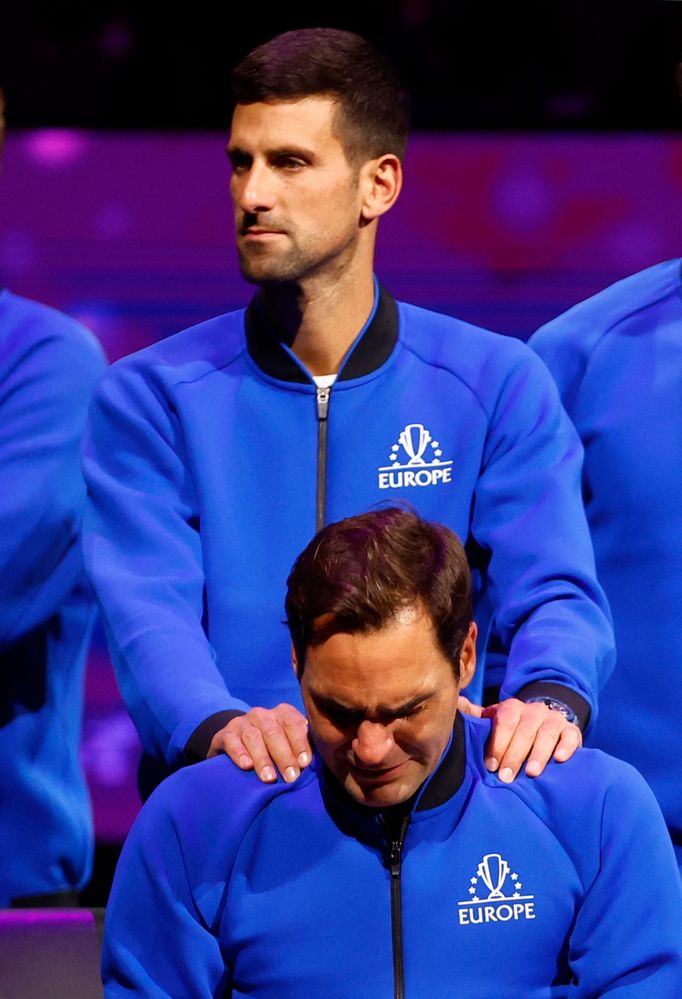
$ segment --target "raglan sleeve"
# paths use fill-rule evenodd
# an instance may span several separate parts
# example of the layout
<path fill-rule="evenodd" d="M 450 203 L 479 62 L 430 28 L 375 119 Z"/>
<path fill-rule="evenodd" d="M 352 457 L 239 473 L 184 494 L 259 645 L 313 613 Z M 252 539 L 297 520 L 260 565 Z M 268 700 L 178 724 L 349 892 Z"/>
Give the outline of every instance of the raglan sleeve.
<path fill-rule="evenodd" d="M 588 367 L 591 353 L 600 337 L 603 321 L 588 312 L 587 316 L 576 319 L 574 309 L 537 330 L 529 340 L 528 345 L 542 360 L 547 367 L 558 389 L 563 404 L 570 417 Z"/>
<path fill-rule="evenodd" d="M 152 366 L 132 358 L 113 366 L 94 397 L 84 449 L 83 465 L 88 491 L 84 529 L 84 560 L 99 603 L 121 692 L 147 752 L 172 764 L 183 761 L 190 738 L 208 721 L 220 719 L 214 730 L 249 707 L 231 696 L 203 627 L 205 596 L 199 510 L 180 423 L 164 377 Z"/>
<path fill-rule="evenodd" d="M 582 445 L 562 406 L 556 388 L 545 366 L 524 344 L 512 343 L 503 369 L 498 356 L 489 379 L 498 386 L 489 416 L 489 431 L 473 508 L 472 541 L 485 572 L 493 614 L 492 633 L 506 665 L 500 697 L 553 696 L 572 707 L 584 727 L 596 717 L 598 693 L 613 668 L 615 655 L 610 613 L 604 594 L 596 580 L 594 557 L 581 495 Z"/>
<path fill-rule="evenodd" d="M 83 573 L 80 538 L 85 492 L 80 465 L 80 447 L 92 390 L 105 368 L 105 358 L 94 338 L 84 329 L 44 307 L 18 300 L 16 326 L 3 342 L 3 370 L 0 379 L 0 537 L 0 646 L 9 646 L 46 621 L 57 611 Z"/>
<path fill-rule="evenodd" d="M 633 768 L 619 762 L 619 778 L 611 782 L 603 797 L 599 853 L 572 930 L 568 957 L 574 980 L 567 994 L 573 999 L 592 999 L 603 996 L 625 999 L 658 999 L 682 995 L 682 883 L 669 836 L 658 804 L 642 777 Z"/>
<path fill-rule="evenodd" d="M 186 793 L 177 780 L 185 771 L 170 778 L 157 789 L 141 811 L 127 839 L 118 864 L 107 908 L 102 955 L 102 975 L 106 999 L 135 996 L 139 999 L 175 999 L 182 996 L 203 999 L 229 995 L 230 972 L 221 953 L 219 926 L 229 865 L 229 821 L 225 826 L 222 844 L 213 835 L 208 842 L 200 817 L 202 803 L 201 794 Z M 219 854 L 215 872 L 210 868 L 216 848 Z"/>

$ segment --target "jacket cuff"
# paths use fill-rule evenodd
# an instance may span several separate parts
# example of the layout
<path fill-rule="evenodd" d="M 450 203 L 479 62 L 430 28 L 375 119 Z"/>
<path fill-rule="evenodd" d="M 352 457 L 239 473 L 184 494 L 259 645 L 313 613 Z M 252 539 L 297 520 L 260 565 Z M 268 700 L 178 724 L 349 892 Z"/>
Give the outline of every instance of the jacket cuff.
<path fill-rule="evenodd" d="M 564 704 L 576 714 L 578 727 L 584 732 L 589 722 L 591 711 L 589 703 L 578 693 L 573 689 L 562 684 L 543 681 L 537 681 L 522 688 L 515 696 L 525 702 L 531 698 L 544 697 L 551 698 Z"/>
<path fill-rule="evenodd" d="M 198 725 L 187 741 L 184 748 L 188 762 L 198 762 L 206 759 L 213 736 L 234 718 L 246 713 L 241 710 L 222 710 L 211 715 Z"/>
<path fill-rule="evenodd" d="M 482 703 L 484 707 L 496 704 L 500 701 L 501 685 L 488 685 L 484 687 L 482 697 Z"/>

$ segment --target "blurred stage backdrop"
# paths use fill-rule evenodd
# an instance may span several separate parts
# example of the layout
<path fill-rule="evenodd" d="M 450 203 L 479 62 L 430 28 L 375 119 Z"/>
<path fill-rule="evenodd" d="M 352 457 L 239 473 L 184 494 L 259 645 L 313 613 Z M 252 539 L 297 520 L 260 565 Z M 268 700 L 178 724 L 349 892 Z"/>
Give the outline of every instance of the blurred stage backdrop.
<path fill-rule="evenodd" d="M 416 134 L 408 154 L 405 189 L 398 205 L 381 224 L 378 275 L 394 295 L 524 339 L 540 324 L 619 277 L 681 253 L 682 141 L 672 137 L 630 134 L 577 136 Z M 239 276 L 233 247 L 224 136 L 218 132 L 189 134 L 102 133 L 62 129 L 16 131 L 7 138 L 4 175 L 0 189 L 0 273 L 11 290 L 51 304 L 82 320 L 99 336 L 111 360 L 194 323 L 246 303 L 252 291 Z M 138 808 L 135 777 L 139 748 L 136 735 L 120 702 L 102 635 L 97 633 L 89 666 L 82 754 L 93 794 L 98 842 L 111 845 L 122 841 Z"/>
<path fill-rule="evenodd" d="M 682 140 L 670 135 L 455 135 L 429 133 L 413 137 L 406 164 L 406 185 L 398 205 L 381 224 L 377 274 L 394 295 L 522 339 L 561 311 L 628 273 L 682 253 Z M 252 292 L 239 275 L 232 243 L 225 136 L 217 132 L 163 134 L 41 129 L 14 131 L 8 136 L 0 195 L 0 273 L 11 290 L 57 307 L 80 319 L 99 336 L 111 361 L 196 322 L 245 304 Z M 122 841 L 138 808 L 134 777 L 139 753 L 136 735 L 118 696 L 103 637 L 97 634 L 89 665 L 82 753 L 93 796 L 99 843 Z"/>

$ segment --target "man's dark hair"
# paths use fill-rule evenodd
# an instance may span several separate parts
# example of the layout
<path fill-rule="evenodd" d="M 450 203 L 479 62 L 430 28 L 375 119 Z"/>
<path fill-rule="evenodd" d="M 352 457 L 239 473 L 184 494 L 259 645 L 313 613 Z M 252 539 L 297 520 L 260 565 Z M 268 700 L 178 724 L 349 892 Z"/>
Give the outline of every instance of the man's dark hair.
<path fill-rule="evenodd" d="M 304 671 L 306 648 L 319 643 L 337 632 L 361 633 L 375 631 L 390 623 L 402 609 L 422 605 L 433 623 L 439 647 L 452 664 L 457 681 L 459 677 L 459 655 L 472 618 L 471 579 L 466 554 L 456 535 L 448 527 L 423 520 L 414 512 L 399 508 L 388 508 L 351 517 L 323 528 L 297 558 L 287 581 L 286 616 L 297 658 L 299 675 Z"/>
<path fill-rule="evenodd" d="M 333 125 L 350 162 L 366 161 L 389 152 L 403 158 L 409 129 L 409 100 L 392 65 L 370 42 L 354 33 L 332 28 L 306 28 L 283 33 L 252 51 L 234 71 L 232 79 L 233 96 L 237 104 L 296 100 L 312 96 L 328 96 L 339 101 Z"/>

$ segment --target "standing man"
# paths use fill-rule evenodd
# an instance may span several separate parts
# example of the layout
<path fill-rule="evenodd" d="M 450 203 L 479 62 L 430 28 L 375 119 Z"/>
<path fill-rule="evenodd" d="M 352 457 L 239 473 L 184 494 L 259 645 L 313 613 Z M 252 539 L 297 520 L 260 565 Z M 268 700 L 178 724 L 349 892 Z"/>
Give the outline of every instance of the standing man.
<path fill-rule="evenodd" d="M 392 69 L 368 42 L 353 34 L 328 28 L 287 32 L 250 53 L 233 75 L 235 105 L 228 148 L 241 272 L 259 288 L 249 308 L 203 323 L 116 364 L 95 402 L 84 464 L 91 494 L 85 554 L 108 629 L 121 689 L 148 753 L 171 766 L 223 752 L 267 781 L 294 780 L 311 759 L 305 721 L 278 612 L 278 585 L 293 557 L 324 522 L 395 499 L 406 500 L 465 538 L 472 565 L 489 597 L 507 664 L 498 704 L 487 711 L 496 720 L 487 764 L 510 782 L 530 753 L 527 772 L 536 776 L 551 756 L 565 761 L 581 742 L 581 731 L 594 716 L 598 689 L 611 668 L 612 640 L 606 604 L 594 578 L 592 553 L 579 495 L 580 446 L 544 367 L 524 345 L 394 300 L 372 275 L 378 222 L 399 197 L 408 124 L 407 99 Z"/>
<path fill-rule="evenodd" d="M 682 521 L 679 513 L 682 470 L 682 260 L 674 259 L 654 266 L 614 284 L 541 328 L 530 342 L 554 374 L 565 405 L 585 445 L 583 491 L 596 554 L 598 572 L 612 606 L 618 649 L 618 666 L 603 692 L 602 708 L 593 744 L 634 764 L 647 779 L 658 798 L 682 867 L 682 767 L 674 750 L 679 726 L 678 706 L 682 697 Z"/>
<path fill-rule="evenodd" d="M 85 661 L 95 617 L 95 603 L 83 570 L 79 533 L 86 493 L 80 466 L 80 446 L 92 389 L 106 366 L 102 351 L 90 332 L 64 314 L 0 289 L 0 697 L 0 905 L 56 906 L 76 904 L 76 893 L 88 880 L 92 866 L 93 834 L 89 797 L 78 754 L 82 714 Z M 4 101 L 0 92 L 0 143 L 2 147 Z"/>
<path fill-rule="evenodd" d="M 475 670 L 475 627 L 471 620 L 470 576 L 463 547 L 451 531 L 394 507 L 326 526 L 299 557 L 289 577 L 286 610 L 296 668 L 316 750 L 315 763 L 293 784 L 265 785 L 219 758 L 175 774 L 155 793 L 138 818 L 121 856 L 107 912 L 103 965 L 106 999 L 181 997 L 426 997 L 486 997 L 669 999 L 682 995 L 682 888 L 660 811 L 645 781 L 627 765 L 589 749 L 535 781 L 522 775 L 509 787 L 487 771 L 482 760 L 489 722 L 458 716 L 458 692 Z"/>

